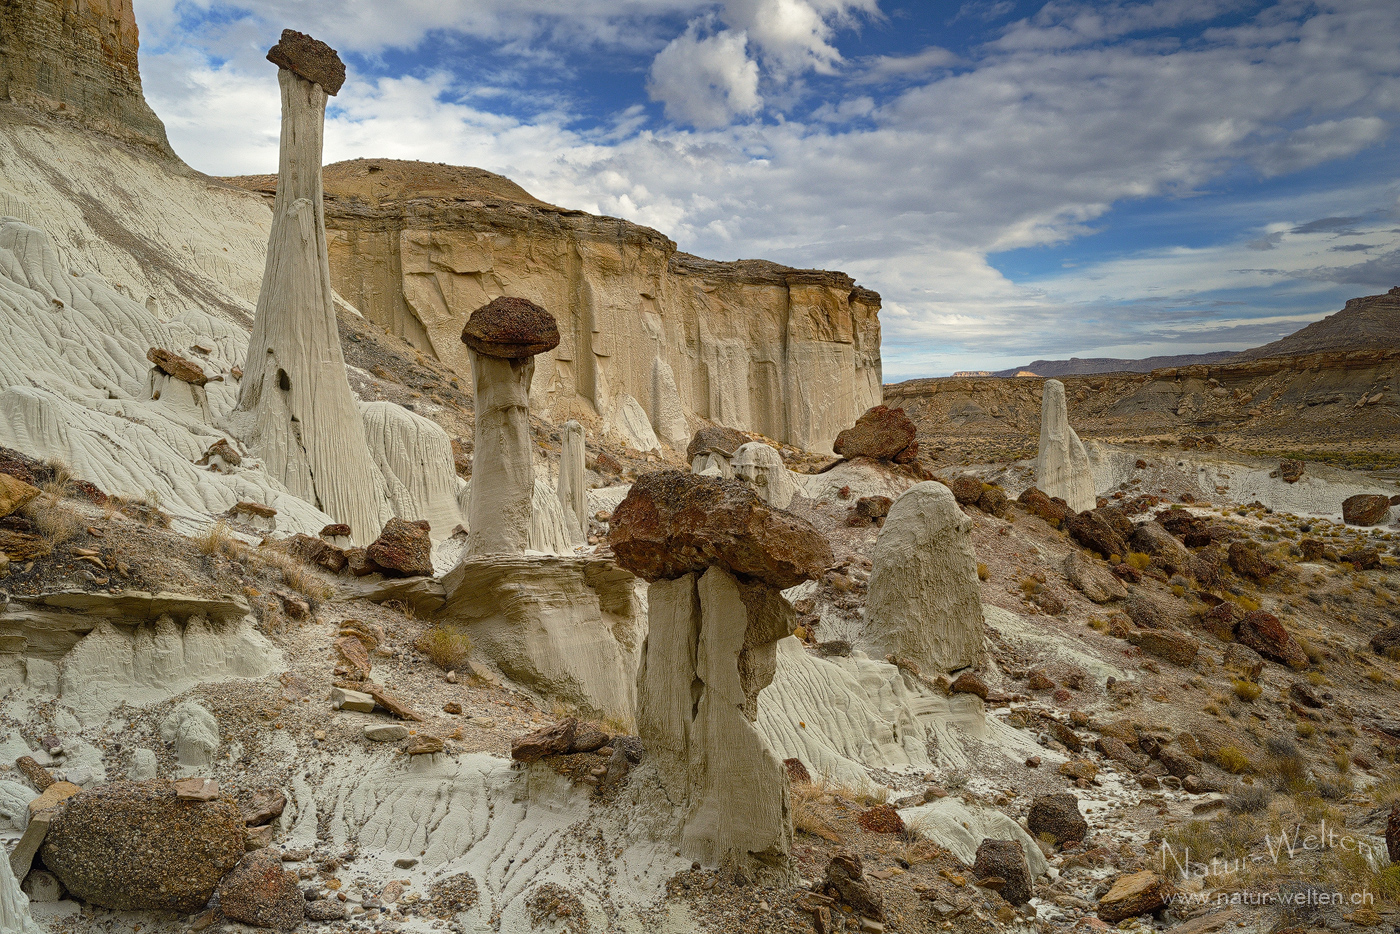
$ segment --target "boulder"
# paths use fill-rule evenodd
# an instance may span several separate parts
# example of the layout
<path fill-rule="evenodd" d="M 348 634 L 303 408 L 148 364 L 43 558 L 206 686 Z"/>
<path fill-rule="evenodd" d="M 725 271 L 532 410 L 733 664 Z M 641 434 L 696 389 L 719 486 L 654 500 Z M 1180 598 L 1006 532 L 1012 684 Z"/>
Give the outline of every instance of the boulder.
<path fill-rule="evenodd" d="M 280 856 L 260 849 L 247 855 L 218 885 L 219 908 L 228 919 L 256 927 L 287 931 L 295 929 L 303 920 L 305 899 L 299 888 L 296 874 L 283 869 Z"/>
<path fill-rule="evenodd" d="M 960 476 L 952 480 L 948 485 L 953 492 L 956 500 L 961 505 L 973 505 L 977 504 L 982 494 L 982 483 L 980 479 L 968 476 Z"/>
<path fill-rule="evenodd" d="M 10 868 L 8 860 L 0 859 L 0 930 L 10 934 L 41 934 L 41 930 L 34 921 L 29 910 L 29 901 Z"/>
<path fill-rule="evenodd" d="M 511 756 L 514 760 L 528 763 L 536 761 L 547 756 L 568 754 L 575 740 L 579 722 L 572 717 L 512 740 Z"/>
<path fill-rule="evenodd" d="M 254 827 L 268 824 L 280 817 L 286 807 L 286 798 L 280 791 L 271 788 L 257 790 L 242 809 L 243 820 L 246 826 Z"/>
<path fill-rule="evenodd" d="M 145 357 L 162 372 L 178 380 L 197 386 L 203 386 L 209 381 L 202 368 L 197 364 L 168 350 L 152 346 Z"/>
<path fill-rule="evenodd" d="M 1169 624 L 1166 613 L 1162 606 L 1152 599 L 1146 596 L 1137 596 L 1124 605 L 1124 611 L 1136 626 L 1146 629 L 1160 630 L 1168 628 Z"/>
<path fill-rule="evenodd" d="M 895 807 L 887 804 L 873 806 L 862 811 L 857 816 L 857 822 L 861 828 L 871 833 L 901 833 L 906 829 L 903 821 Z"/>
<path fill-rule="evenodd" d="M 873 567 L 867 592 L 865 637 L 877 655 L 892 654 L 908 658 L 928 670 L 948 671 L 972 665 L 981 654 L 984 636 L 976 561 L 970 538 L 972 521 L 957 505 L 953 492 L 940 482 L 928 481 L 912 486 L 893 503 L 872 552 Z"/>
<path fill-rule="evenodd" d="M 1183 780 L 1189 775 L 1199 775 L 1202 768 L 1201 762 L 1194 756 L 1178 745 L 1169 745 L 1158 750 L 1157 757 L 1168 773 Z"/>
<path fill-rule="evenodd" d="M 1228 561 L 1231 568 L 1240 576 L 1256 581 L 1264 581 L 1278 571 L 1280 566 L 1264 557 L 1255 547 L 1244 542 L 1234 542 L 1228 548 Z"/>
<path fill-rule="evenodd" d="M 1093 509 L 1096 503 L 1095 484 L 1086 449 L 1068 422 L 1065 389 L 1060 380 L 1045 380 L 1043 388 L 1041 433 L 1035 467 L 1036 486 L 1048 496 L 1062 498 L 1071 509 L 1078 511 Z"/>
<path fill-rule="evenodd" d="M 0 519 L 8 516 L 41 494 L 39 489 L 21 480 L 4 473 L 0 473 Z"/>
<path fill-rule="evenodd" d="M 337 574 L 345 568 L 348 560 L 345 551 L 319 538 L 298 533 L 282 541 L 281 546 L 289 554 L 301 561 L 321 568 L 331 573 Z M 348 529 L 348 526 L 337 525 L 326 527 L 332 529 Z M 340 534 L 349 535 L 348 531 Z"/>
<path fill-rule="evenodd" d="M 1297 482 L 1303 477 L 1305 465 L 1303 461 L 1292 459 L 1285 459 L 1280 462 L 1279 470 L 1281 479 L 1286 483 L 1292 484 Z"/>
<path fill-rule="evenodd" d="M 366 550 L 366 558 L 387 576 L 432 576 L 434 572 L 432 561 L 432 544 L 426 521 L 411 522 L 395 517 L 388 521 L 378 537 Z"/>
<path fill-rule="evenodd" d="M 1377 653 L 1393 658 L 1400 658 L 1400 624 L 1395 624 L 1382 629 L 1373 636 L 1369 643 L 1372 650 Z"/>
<path fill-rule="evenodd" d="M 1373 526 L 1384 522 L 1388 517 L 1391 503 L 1388 497 L 1378 494 L 1358 494 L 1347 498 L 1342 505 L 1343 517 L 1346 524 L 1360 526 Z"/>
<path fill-rule="evenodd" d="M 223 876 L 244 857 L 243 818 L 236 804 L 226 797 L 207 802 L 180 801 L 172 782 L 157 779 L 146 782 L 112 782 L 72 795 L 53 819 L 40 854 L 45 864 L 74 896 L 93 904 L 121 910 L 169 910 L 188 914 L 203 908 Z"/>
<path fill-rule="evenodd" d="M 1067 581 L 1093 602 L 1100 604 L 1127 599 L 1128 592 L 1121 582 L 1104 566 L 1087 557 L 1081 551 L 1071 551 L 1067 556 L 1063 568 L 1063 572 Z"/>
<path fill-rule="evenodd" d="M 1373 570 L 1381 568 L 1380 553 L 1378 549 L 1361 547 L 1345 553 L 1339 556 L 1340 561 L 1351 563 L 1358 570 Z"/>
<path fill-rule="evenodd" d="M 730 461 L 734 478 L 752 486 L 760 499 L 772 506 L 781 509 L 787 509 L 798 490 L 797 483 L 783 462 L 778 451 L 769 445 L 758 442 L 748 442 L 741 446 Z"/>
<path fill-rule="evenodd" d="M 327 95 L 335 96 L 343 84 L 346 75 L 345 68 L 336 51 L 323 42 L 316 40 L 308 35 L 284 28 L 278 43 L 269 50 L 266 56 L 268 61 L 320 86 Z"/>
<path fill-rule="evenodd" d="M 1076 513 L 1061 499 L 1050 497 L 1036 487 L 1030 487 L 1019 495 L 1017 500 L 1030 513 L 1042 519 L 1055 528 L 1059 528 L 1064 521 Z"/>
<path fill-rule="evenodd" d="M 1100 920 L 1109 924 L 1115 924 L 1136 916 L 1155 912 L 1165 907 L 1172 890 L 1168 883 L 1151 870 L 1143 870 L 1138 872 L 1117 877 L 1109 891 L 1099 901 L 1097 912 Z"/>
<path fill-rule="evenodd" d="M 1101 515 L 1094 511 L 1077 513 L 1065 520 L 1064 527 L 1071 537 L 1082 546 L 1098 553 L 1105 559 L 1115 555 L 1125 559 L 1128 553 L 1128 546 L 1124 537 Z"/>
<path fill-rule="evenodd" d="M 990 693 L 990 689 L 984 680 L 973 672 L 964 672 L 955 679 L 949 688 L 949 693 L 969 693 L 977 696 L 985 701 Z"/>
<path fill-rule="evenodd" d="M 1057 845 L 1063 845 L 1082 841 L 1088 834 L 1088 823 L 1080 812 L 1077 797 L 1069 792 L 1037 796 L 1033 801 L 1026 820 L 1030 833 L 1039 837 L 1049 836 Z"/>
<path fill-rule="evenodd" d="M 889 511 L 893 501 L 890 497 L 879 495 L 860 497 L 852 508 L 848 516 L 847 523 L 852 526 L 865 526 L 882 524 Z"/>
<path fill-rule="evenodd" d="M 1310 663 L 1307 654 L 1293 637 L 1284 627 L 1277 617 L 1263 610 L 1257 610 L 1246 614 L 1244 618 L 1235 624 L 1235 638 L 1237 642 L 1257 652 L 1264 657 L 1296 669 L 1307 668 Z"/>
<path fill-rule="evenodd" d="M 982 840 L 977 850 L 973 871 L 974 878 L 980 881 L 1001 880 L 995 887 L 999 894 L 1010 904 L 1017 906 L 1027 903 L 1032 895 L 1031 877 L 1022 843 L 1016 840 L 989 839 Z"/>
<path fill-rule="evenodd" d="M 836 454 L 845 458 L 866 457 L 878 460 L 893 461 L 915 442 L 916 426 L 905 414 L 902 408 L 891 409 L 879 404 L 861 415 L 853 427 L 840 431 L 832 448 Z"/>
<path fill-rule="evenodd" d="M 1322 560 L 1325 552 L 1325 546 L 1323 542 L 1317 539 L 1311 538 L 1304 538 L 1299 543 L 1300 548 L 1302 555 L 1304 561 L 1315 562 Z"/>
<path fill-rule="evenodd" d="M 710 424 L 702 427 L 695 433 L 686 449 L 686 460 L 691 463 L 698 457 L 708 454 L 717 455 L 727 460 L 743 445 L 749 442 L 748 436 L 737 430 L 718 425 Z"/>
<path fill-rule="evenodd" d="M 1223 668 L 1242 676 L 1245 680 L 1258 681 L 1263 669 L 1264 660 L 1258 652 L 1246 646 L 1236 642 L 1230 642 L 1225 648 L 1222 659 Z"/>
<path fill-rule="evenodd" d="M 553 349 L 559 345 L 560 335 L 556 319 L 546 310 L 524 298 L 502 296 L 473 311 L 462 333 L 462 341 L 478 354 L 501 359 L 520 359 L 529 358 Z"/>
<path fill-rule="evenodd" d="M 1176 573 L 1189 568 L 1192 555 L 1178 539 L 1169 532 L 1158 522 L 1150 521 L 1135 526 L 1128 540 L 1131 549 L 1158 558 L 1169 573 Z"/>
<path fill-rule="evenodd" d="M 1199 641 L 1186 634 L 1172 631 L 1139 630 L 1129 635 L 1129 641 L 1139 646 L 1144 652 L 1164 659 L 1178 666 L 1187 667 L 1194 662 L 1200 647 Z"/>
<path fill-rule="evenodd" d="M 645 474 L 639 478 L 612 516 L 609 539 L 619 565 L 648 581 L 669 580 L 716 565 L 744 578 L 760 580 L 782 589 L 818 577 L 834 561 L 827 538 L 803 519 L 764 503 L 751 488 L 737 481 L 695 475 L 674 469 Z"/>
<path fill-rule="evenodd" d="M 839 851 L 830 859 L 820 888 L 822 892 L 861 914 L 877 920 L 883 918 L 883 906 L 879 895 L 872 890 L 864 873 L 860 856 L 852 851 Z"/>
<path fill-rule="evenodd" d="M 1009 509 L 1010 500 L 1001 488 L 994 486 L 986 486 L 982 491 L 977 502 L 978 507 L 986 513 L 1000 517 L 1005 517 Z"/>

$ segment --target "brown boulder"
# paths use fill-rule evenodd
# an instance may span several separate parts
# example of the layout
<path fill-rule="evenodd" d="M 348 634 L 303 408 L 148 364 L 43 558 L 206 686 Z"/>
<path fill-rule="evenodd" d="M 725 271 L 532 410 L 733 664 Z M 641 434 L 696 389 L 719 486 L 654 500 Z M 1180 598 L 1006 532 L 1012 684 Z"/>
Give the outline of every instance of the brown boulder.
<path fill-rule="evenodd" d="M 1369 644 L 1374 652 L 1393 658 L 1400 659 L 1400 624 L 1395 624 L 1382 629 L 1372 637 Z"/>
<path fill-rule="evenodd" d="M 1025 852 L 1020 842 L 1015 840 L 998 840 L 989 838 L 983 840 L 977 849 L 973 872 L 974 877 L 980 880 L 1000 879 L 1002 883 L 996 887 L 998 892 L 1010 905 L 1022 905 L 1029 901 L 1032 893 L 1030 872 L 1026 862 Z"/>
<path fill-rule="evenodd" d="M 774 587 L 786 588 L 819 576 L 835 561 L 827 538 L 802 518 L 764 503 L 745 483 L 667 469 L 642 475 L 612 515 L 609 539 L 619 565 L 648 581 L 672 579 L 717 565 L 744 579 L 758 579 Z"/>
<path fill-rule="evenodd" d="M 1105 558 L 1112 556 L 1126 557 L 1128 553 L 1127 543 L 1122 534 L 1096 510 L 1076 514 L 1065 520 L 1064 527 L 1071 537 L 1082 546 L 1098 553 Z"/>
<path fill-rule="evenodd" d="M 282 546 L 288 554 L 306 563 L 320 567 L 332 573 L 338 573 L 345 568 L 348 560 L 344 551 L 318 538 L 313 538 L 300 532 L 282 541 Z"/>
<path fill-rule="evenodd" d="M 241 456 L 226 439 L 220 438 L 209 447 L 197 463 L 201 465 L 208 465 L 215 458 L 222 460 L 227 466 L 241 466 Z"/>
<path fill-rule="evenodd" d="M 41 494 L 39 489 L 19 479 L 0 472 L 0 518 L 7 517 Z"/>
<path fill-rule="evenodd" d="M 1243 542 L 1234 542 L 1229 546 L 1228 559 L 1230 566 L 1238 575 L 1257 581 L 1264 581 L 1278 571 L 1280 566 L 1264 557 L 1254 546 Z"/>
<path fill-rule="evenodd" d="M 1222 660 L 1223 667 L 1242 676 L 1248 681 L 1257 682 L 1262 673 L 1264 661 L 1261 655 L 1254 650 L 1239 643 L 1231 642 L 1225 648 Z"/>
<path fill-rule="evenodd" d="M 72 895 L 93 904 L 121 910 L 170 910 L 187 914 L 199 910 L 209 900 L 221 878 L 244 858 L 243 818 L 236 804 L 228 797 L 206 802 L 180 801 L 173 782 L 159 779 L 143 782 L 116 782 L 99 785 L 71 797 L 53 819 L 41 851 L 42 860 Z"/>
<path fill-rule="evenodd" d="M 990 693 L 989 687 L 982 678 L 971 672 L 965 672 L 953 681 L 949 689 L 949 693 L 967 693 L 975 695 L 985 701 Z"/>
<path fill-rule="evenodd" d="M 1275 616 L 1263 610 L 1257 610 L 1249 613 L 1235 625 L 1235 638 L 1237 642 L 1257 652 L 1264 657 L 1296 669 L 1307 668 L 1310 663 L 1307 655 L 1298 643 Z"/>
<path fill-rule="evenodd" d="M 380 535 L 366 550 L 366 558 L 387 576 L 432 576 L 434 571 L 431 559 L 432 545 L 426 521 L 411 522 L 395 517 L 385 525 Z"/>
<path fill-rule="evenodd" d="M 1158 522 L 1150 521 L 1135 527 L 1129 537 L 1129 545 L 1133 550 L 1158 558 L 1159 562 L 1168 573 L 1177 573 L 1189 569 L 1192 556 L 1185 546 Z"/>
<path fill-rule="evenodd" d="M 515 297 L 500 297 L 473 312 L 462 333 L 462 341 L 475 352 L 487 356 L 506 359 L 525 359 L 551 350 L 558 346 L 560 338 L 557 322 L 552 314 L 527 299 Z"/>
<path fill-rule="evenodd" d="M 1115 576 L 1104 566 L 1087 557 L 1080 551 L 1075 550 L 1068 553 L 1063 569 L 1066 580 L 1078 590 L 1095 603 L 1103 604 L 1128 598 L 1128 592 Z"/>
<path fill-rule="evenodd" d="M 341 523 L 333 523 L 323 527 L 318 534 L 322 538 L 338 537 L 351 537 L 352 531 L 349 525 Z"/>
<path fill-rule="evenodd" d="M 298 885 L 296 874 L 283 870 L 280 857 L 263 849 L 248 854 L 218 885 L 219 909 L 229 919 L 256 927 L 288 931 L 295 929 L 303 921 L 305 900 Z"/>
<path fill-rule="evenodd" d="M 982 481 L 976 477 L 961 476 L 952 480 L 949 485 L 953 492 L 956 500 L 961 505 L 973 505 L 977 504 L 982 494 Z"/>
<path fill-rule="evenodd" d="M 1109 924 L 1116 924 L 1129 918 L 1157 911 L 1166 906 L 1168 897 L 1173 894 L 1170 885 L 1149 869 L 1118 877 L 1108 892 L 1099 902 L 1097 912 L 1100 919 Z"/>
<path fill-rule="evenodd" d="M 1322 560 L 1324 553 L 1325 546 L 1323 542 L 1317 539 L 1311 538 L 1304 538 L 1299 543 L 1303 559 L 1309 562 L 1316 562 Z"/>
<path fill-rule="evenodd" d="M 1061 845 L 1082 841 L 1088 834 L 1088 823 L 1079 810 L 1077 797 L 1069 792 L 1038 796 L 1033 800 L 1027 819 L 1027 825 L 1031 833 L 1036 836 L 1048 835 L 1056 844 Z"/>
<path fill-rule="evenodd" d="M 1372 570 L 1381 568 L 1380 553 L 1377 548 L 1366 548 L 1362 547 L 1340 555 L 1340 560 L 1354 565 L 1357 570 Z"/>
<path fill-rule="evenodd" d="M 514 760 L 528 763 L 536 761 L 547 756 L 568 754 L 575 739 L 578 727 L 578 720 L 570 718 L 517 738 L 512 741 L 511 756 Z"/>
<path fill-rule="evenodd" d="M 1302 477 L 1304 473 L 1304 462 L 1300 460 L 1288 459 L 1284 459 L 1279 465 L 1280 476 L 1283 481 L 1290 484 L 1298 482 Z"/>
<path fill-rule="evenodd" d="M 1139 646 L 1144 652 L 1164 659 L 1178 666 L 1187 667 L 1193 663 L 1199 650 L 1199 642 L 1187 634 L 1170 631 L 1140 630 L 1130 635 L 1130 641 Z"/>
<path fill-rule="evenodd" d="M 267 52 L 267 60 L 319 85 L 327 95 L 335 96 L 345 82 L 346 70 L 336 51 L 324 43 L 305 34 L 284 28 L 278 43 Z"/>
<path fill-rule="evenodd" d="M 696 431 L 689 444 L 686 453 L 687 461 L 692 461 L 701 454 L 715 453 L 727 458 L 732 456 L 738 448 L 751 440 L 742 431 L 718 425 L 708 424 Z"/>
<path fill-rule="evenodd" d="M 270 823 L 282 815 L 286 805 L 285 795 L 272 787 L 256 791 L 242 810 L 242 815 L 246 826 L 259 826 Z"/>
<path fill-rule="evenodd" d="M 840 432 L 834 442 L 833 449 L 837 455 L 847 458 L 866 457 L 878 460 L 893 460 L 914 442 L 916 431 L 915 425 L 905 414 L 902 408 L 891 409 L 879 404 L 862 415 L 853 426 Z"/>
<path fill-rule="evenodd" d="M 168 350 L 152 346 L 147 353 L 147 359 L 164 373 L 171 377 L 196 386 L 203 386 L 209 381 L 202 368 L 197 364 Z"/>
<path fill-rule="evenodd" d="M 905 828 L 904 823 L 898 812 L 893 806 L 886 804 L 872 806 L 857 815 L 857 821 L 860 827 L 868 832 L 890 834 L 903 832 Z"/>
<path fill-rule="evenodd" d="M 857 853 L 842 850 L 835 854 L 829 861 L 821 887 L 822 892 L 848 906 L 859 913 L 878 920 L 883 919 L 883 906 L 879 895 L 871 889 L 863 871 L 862 861 Z"/>
<path fill-rule="evenodd" d="M 882 524 L 889 511 L 893 501 L 890 497 L 876 495 L 860 498 L 851 509 L 847 520 L 849 526 L 865 526 Z"/>
<path fill-rule="evenodd" d="M 987 486 L 982 492 L 977 502 L 978 507 L 989 514 L 1005 518 L 1009 509 L 1010 500 L 1001 488 L 993 486 Z"/>
<path fill-rule="evenodd" d="M 1391 505 L 1388 497 L 1377 494 L 1358 494 L 1347 498 L 1343 503 L 1343 517 L 1346 524 L 1360 526 L 1373 526 L 1381 523 L 1387 519 Z"/>
<path fill-rule="evenodd" d="M 1031 487 L 1021 493 L 1017 500 L 1030 513 L 1039 517 L 1057 529 L 1066 519 L 1076 513 L 1059 497 L 1051 498 L 1035 487 Z"/>
<path fill-rule="evenodd" d="M 799 758 L 788 758 L 782 761 L 787 774 L 790 784 L 811 784 L 811 774 Z"/>

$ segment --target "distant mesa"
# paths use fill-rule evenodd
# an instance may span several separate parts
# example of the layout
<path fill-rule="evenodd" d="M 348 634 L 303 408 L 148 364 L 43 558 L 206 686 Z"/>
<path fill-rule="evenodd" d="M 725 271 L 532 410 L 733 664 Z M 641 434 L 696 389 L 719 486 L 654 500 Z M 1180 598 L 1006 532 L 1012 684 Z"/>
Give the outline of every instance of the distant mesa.
<path fill-rule="evenodd" d="M 1230 358 L 1229 362 L 1236 363 L 1272 357 L 1302 355 L 1323 352 L 1371 351 L 1400 349 L 1400 287 L 1394 287 L 1384 294 L 1354 298 L 1347 301 L 1343 309 L 1270 344 L 1244 351 Z"/>

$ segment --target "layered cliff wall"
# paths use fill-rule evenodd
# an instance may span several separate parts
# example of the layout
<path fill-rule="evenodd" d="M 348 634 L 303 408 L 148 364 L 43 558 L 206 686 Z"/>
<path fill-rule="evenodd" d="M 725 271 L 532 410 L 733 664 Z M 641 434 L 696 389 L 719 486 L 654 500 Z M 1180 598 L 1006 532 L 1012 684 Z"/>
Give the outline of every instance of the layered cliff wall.
<path fill-rule="evenodd" d="M 0 0 L 0 100 L 74 119 L 98 130 L 149 146 L 164 156 L 173 157 L 162 122 L 144 101 L 138 67 L 138 33 L 131 0 Z"/>
<path fill-rule="evenodd" d="M 373 320 L 466 375 L 469 369 L 459 336 L 469 313 L 499 295 L 526 296 L 559 317 L 563 340 L 552 354 L 538 358 L 533 394 L 539 413 L 553 420 L 603 418 L 630 396 L 658 426 L 672 390 L 660 361 L 669 368 L 681 408 L 693 423 L 702 417 L 812 450 L 828 452 L 837 432 L 881 399 L 879 296 L 840 272 L 794 269 L 763 261 L 712 262 L 680 252 L 671 240 L 648 227 L 546 205 L 506 179 L 479 170 L 390 160 L 355 160 L 325 168 L 326 217 L 333 280 L 338 292 Z M 274 176 L 232 180 L 266 193 L 276 189 Z"/>

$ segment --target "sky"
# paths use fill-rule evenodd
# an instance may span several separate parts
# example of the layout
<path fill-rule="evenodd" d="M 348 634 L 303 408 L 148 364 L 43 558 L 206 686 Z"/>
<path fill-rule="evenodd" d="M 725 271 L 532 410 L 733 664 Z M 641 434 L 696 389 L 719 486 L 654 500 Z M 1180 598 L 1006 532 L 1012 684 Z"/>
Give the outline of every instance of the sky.
<path fill-rule="evenodd" d="M 275 172 L 279 129 L 276 69 L 263 58 L 284 27 L 305 31 L 340 50 L 349 78 L 327 111 L 325 159 L 402 158 L 476 166 L 506 175 L 544 201 L 654 226 L 688 252 L 715 259 L 765 258 L 795 266 L 842 270 L 881 294 L 885 381 L 1016 366 L 1038 358 L 1144 356 L 1243 349 L 1276 339 L 1341 308 L 1345 300 L 1400 284 L 1400 4 L 1393 0 L 1148 0 L 1139 3 L 1060 0 L 413 0 L 135 0 L 145 92 L 179 154 L 196 169 L 218 175 Z"/>

